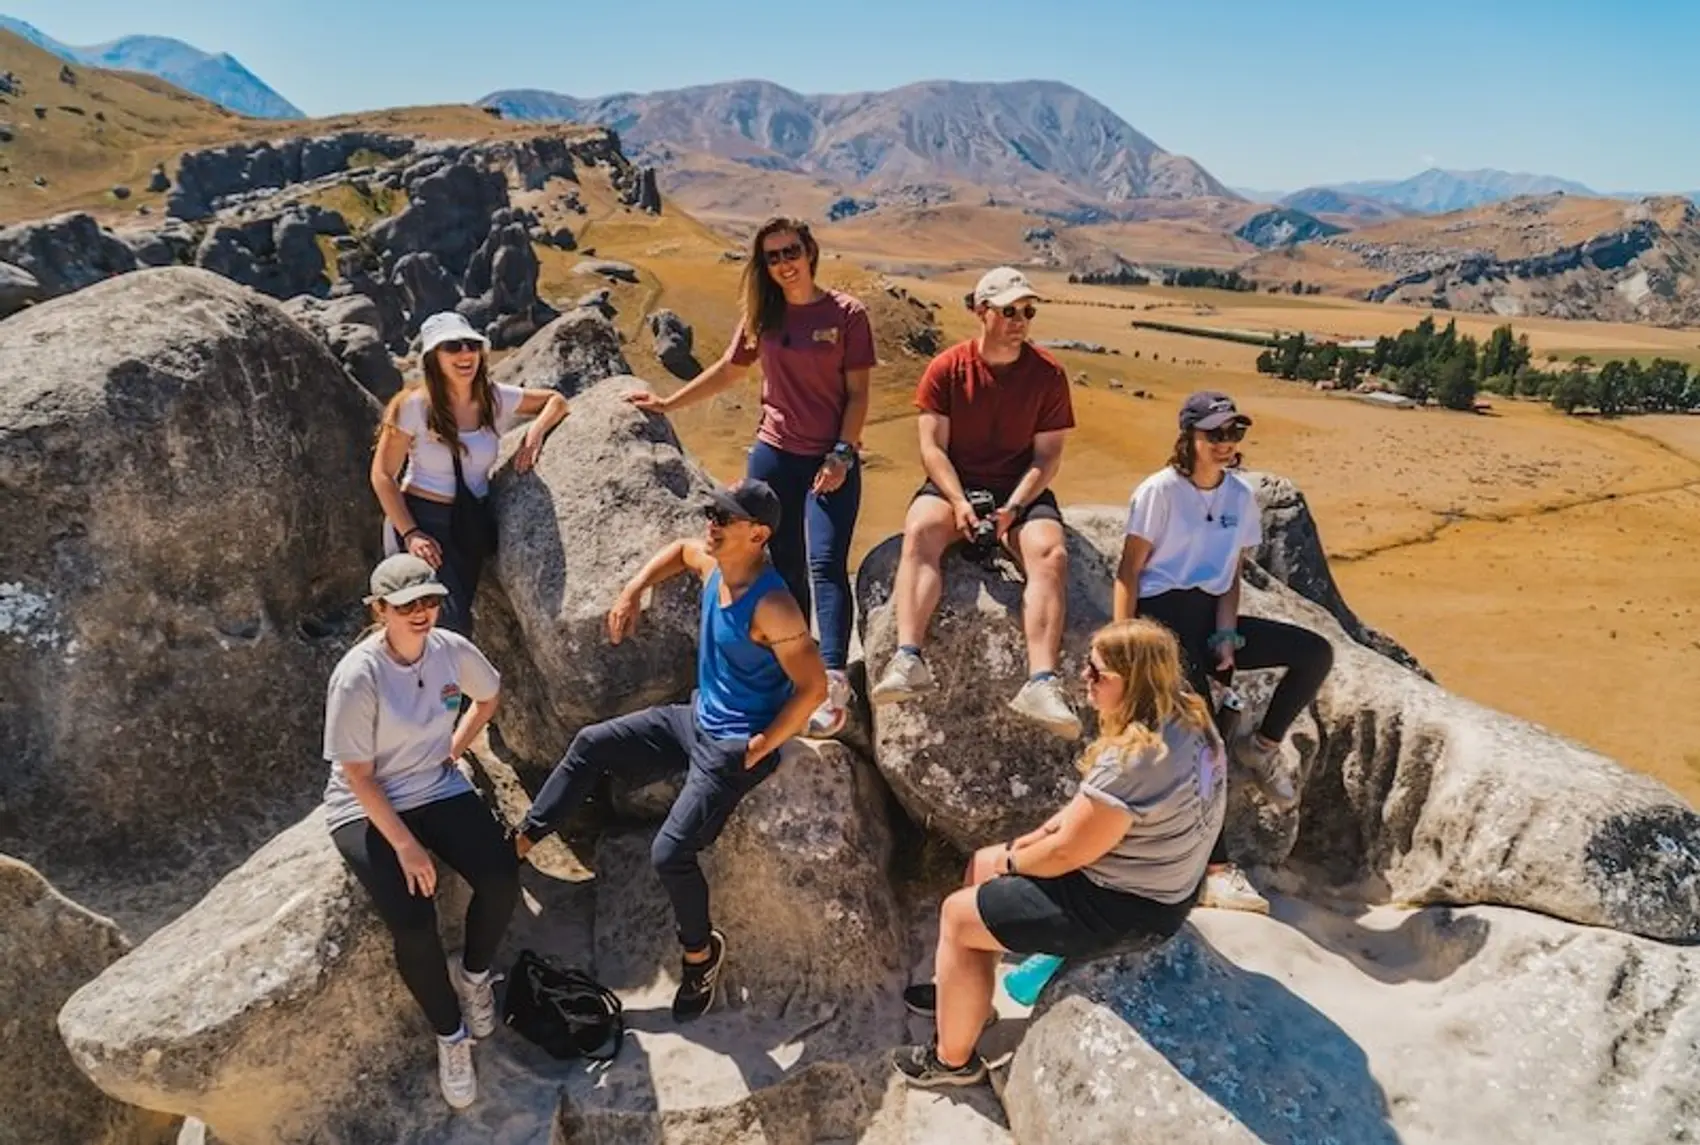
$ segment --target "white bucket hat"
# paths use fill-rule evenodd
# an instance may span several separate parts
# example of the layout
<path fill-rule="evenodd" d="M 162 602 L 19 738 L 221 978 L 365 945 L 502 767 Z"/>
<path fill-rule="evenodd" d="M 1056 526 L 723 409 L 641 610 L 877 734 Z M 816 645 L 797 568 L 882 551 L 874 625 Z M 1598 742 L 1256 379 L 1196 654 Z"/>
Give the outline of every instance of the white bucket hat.
<path fill-rule="evenodd" d="M 475 330 L 464 316 L 455 311 L 444 311 L 433 314 L 424 320 L 420 328 L 421 352 L 427 354 L 444 342 L 459 340 L 473 340 L 487 346 L 489 341 L 484 335 Z"/>

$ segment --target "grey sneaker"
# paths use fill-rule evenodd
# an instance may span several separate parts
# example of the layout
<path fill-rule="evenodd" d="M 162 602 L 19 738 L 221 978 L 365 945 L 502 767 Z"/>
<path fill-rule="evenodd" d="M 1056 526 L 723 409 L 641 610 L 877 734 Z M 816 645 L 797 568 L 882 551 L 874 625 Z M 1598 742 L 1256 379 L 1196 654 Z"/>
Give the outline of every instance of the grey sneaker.
<path fill-rule="evenodd" d="M 1207 873 L 1203 890 L 1198 903 L 1200 907 L 1264 914 L 1269 914 L 1270 905 L 1266 898 L 1259 893 L 1239 867 L 1231 865 Z"/>
<path fill-rule="evenodd" d="M 449 961 L 450 981 L 459 1000 L 463 1020 L 473 1038 L 488 1038 L 494 1034 L 496 1027 L 496 1006 L 493 992 L 494 974 L 488 972 L 482 982 L 474 982 L 465 970 L 460 958 L 456 957 Z"/>
<path fill-rule="evenodd" d="M 970 1086 L 979 1082 L 986 1077 L 986 1066 L 983 1058 L 976 1052 L 971 1054 L 969 1061 L 960 1067 L 951 1068 L 939 1060 L 933 1046 L 911 1045 L 893 1051 L 892 1062 L 895 1070 L 911 1084 L 925 1088 Z"/>
<path fill-rule="evenodd" d="M 870 701 L 876 705 L 907 700 L 930 691 L 936 686 L 930 669 L 921 657 L 911 652 L 899 650 L 890 661 L 884 675 L 870 692 Z"/>
<path fill-rule="evenodd" d="M 477 1098 L 477 1086 L 472 1055 L 473 1037 L 465 1036 L 454 1043 L 438 1037 L 440 1089 L 445 1100 L 453 1109 L 462 1110 L 472 1105 Z"/>
<path fill-rule="evenodd" d="M 838 734 L 846 724 L 848 716 L 848 707 L 852 697 L 850 683 L 846 673 L 840 670 L 828 669 L 826 673 L 828 685 L 828 696 L 811 716 L 807 729 L 807 735 L 813 738 L 829 738 Z"/>
<path fill-rule="evenodd" d="M 1279 743 L 1263 748 L 1257 743 L 1254 733 L 1235 737 L 1230 747 L 1232 759 L 1251 774 L 1258 787 L 1272 807 L 1279 811 L 1287 810 L 1297 802 L 1298 796 L 1291 778 L 1282 766 L 1281 747 Z"/>
<path fill-rule="evenodd" d="M 1011 709 L 1043 726 L 1055 734 L 1067 740 L 1079 739 L 1082 729 L 1081 721 L 1069 705 L 1061 680 L 1054 675 L 1041 680 L 1029 679 L 1008 704 Z"/>

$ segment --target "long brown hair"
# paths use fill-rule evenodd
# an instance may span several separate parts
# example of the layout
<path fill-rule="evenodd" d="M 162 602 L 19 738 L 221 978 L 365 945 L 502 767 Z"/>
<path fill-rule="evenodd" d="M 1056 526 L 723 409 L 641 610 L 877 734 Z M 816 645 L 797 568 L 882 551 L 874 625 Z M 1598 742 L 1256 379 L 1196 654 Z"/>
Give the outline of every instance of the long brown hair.
<path fill-rule="evenodd" d="M 422 363 L 423 380 L 410 384 L 394 395 L 386 407 L 380 434 L 384 428 L 398 428 L 398 416 L 402 403 L 421 388 L 426 392 L 427 428 L 456 453 L 463 452 L 459 430 L 450 399 L 450 386 L 439 360 L 441 350 L 434 350 L 424 356 Z M 488 351 L 480 349 L 479 365 L 471 384 L 471 395 L 478 409 L 478 428 L 494 427 L 495 417 L 494 390 L 489 378 Z"/>
<path fill-rule="evenodd" d="M 1179 434 L 1175 442 L 1168 465 L 1184 476 L 1191 477 L 1196 466 L 1197 448 L 1193 430 L 1183 430 Z M 1242 451 L 1236 451 L 1233 457 L 1223 468 L 1231 470 L 1241 468 L 1244 459 Z"/>
<path fill-rule="evenodd" d="M 1100 734 L 1084 754 L 1079 768 L 1086 773 L 1105 750 L 1138 750 L 1159 742 L 1163 726 L 1173 720 L 1220 743 L 1206 700 L 1193 692 L 1182 669 L 1179 643 L 1171 629 L 1149 618 L 1117 621 L 1097 630 L 1090 646 L 1107 670 L 1121 678 L 1125 687 L 1115 709 L 1100 716 Z"/>
<path fill-rule="evenodd" d="M 755 346 L 763 334 L 780 329 L 783 325 L 786 305 L 783 291 L 769 272 L 763 247 L 765 238 L 785 231 L 795 233 L 804 248 L 812 278 L 818 273 L 819 247 L 806 221 L 784 216 L 774 216 L 763 223 L 753 236 L 741 283 L 743 339 L 748 346 Z"/>

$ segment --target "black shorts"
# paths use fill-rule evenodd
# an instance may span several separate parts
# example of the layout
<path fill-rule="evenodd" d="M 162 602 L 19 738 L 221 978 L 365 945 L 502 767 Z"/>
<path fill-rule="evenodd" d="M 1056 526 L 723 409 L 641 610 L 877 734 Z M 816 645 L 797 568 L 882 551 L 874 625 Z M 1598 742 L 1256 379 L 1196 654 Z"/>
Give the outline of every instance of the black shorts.
<path fill-rule="evenodd" d="M 1052 879 L 1010 874 L 998 876 L 978 886 L 976 904 L 982 922 L 1003 947 L 1018 954 L 1044 953 L 1065 957 L 1086 957 L 1099 954 L 1129 939 L 1144 936 L 1168 939 L 1180 929 L 1192 908 L 1196 895 L 1176 904 L 1165 904 L 1131 893 L 1110 890 L 1091 881 L 1083 872 L 1075 871 Z"/>
<path fill-rule="evenodd" d="M 1012 527 L 1018 526 L 1033 520 L 1052 520 L 1061 523 L 1062 517 L 1057 501 L 1051 490 L 1045 489 L 1020 514 Z M 912 502 L 924 495 L 944 499 L 944 494 L 932 480 L 928 479 L 921 485 L 912 498 Z M 1007 489 L 988 489 L 999 506 L 1006 503 L 1015 490 L 1011 487 Z M 964 491 L 969 492 L 971 487 L 965 487 Z"/>

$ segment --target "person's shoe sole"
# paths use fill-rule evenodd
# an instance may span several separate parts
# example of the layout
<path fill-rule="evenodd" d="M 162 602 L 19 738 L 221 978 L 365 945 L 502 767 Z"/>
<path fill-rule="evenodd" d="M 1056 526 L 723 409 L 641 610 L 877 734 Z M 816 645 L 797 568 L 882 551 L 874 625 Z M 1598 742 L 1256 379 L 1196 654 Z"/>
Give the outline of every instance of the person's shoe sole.
<path fill-rule="evenodd" d="M 922 1088 L 930 1088 L 967 1087 L 979 1084 L 985 1080 L 987 1072 L 984 1059 L 977 1059 L 977 1067 L 971 1071 L 959 1073 L 933 1073 L 925 1077 L 917 1077 L 908 1073 L 896 1065 L 896 1053 L 892 1057 L 893 1070 L 909 1084 Z"/>
<path fill-rule="evenodd" d="M 832 738 L 842 732 L 848 721 L 848 710 L 840 707 L 838 717 L 829 728 L 819 728 L 811 722 L 805 733 L 809 738 L 824 739 Z"/>
<path fill-rule="evenodd" d="M 1040 717 L 1027 712 L 1011 701 L 1008 705 L 1010 710 L 1061 738 L 1070 741 L 1078 740 L 1082 733 L 1082 726 L 1078 720 L 1065 723 Z"/>
<path fill-rule="evenodd" d="M 911 700 L 934 691 L 934 687 L 927 688 L 891 689 L 883 691 L 876 691 L 870 695 L 870 703 L 877 706 Z"/>

